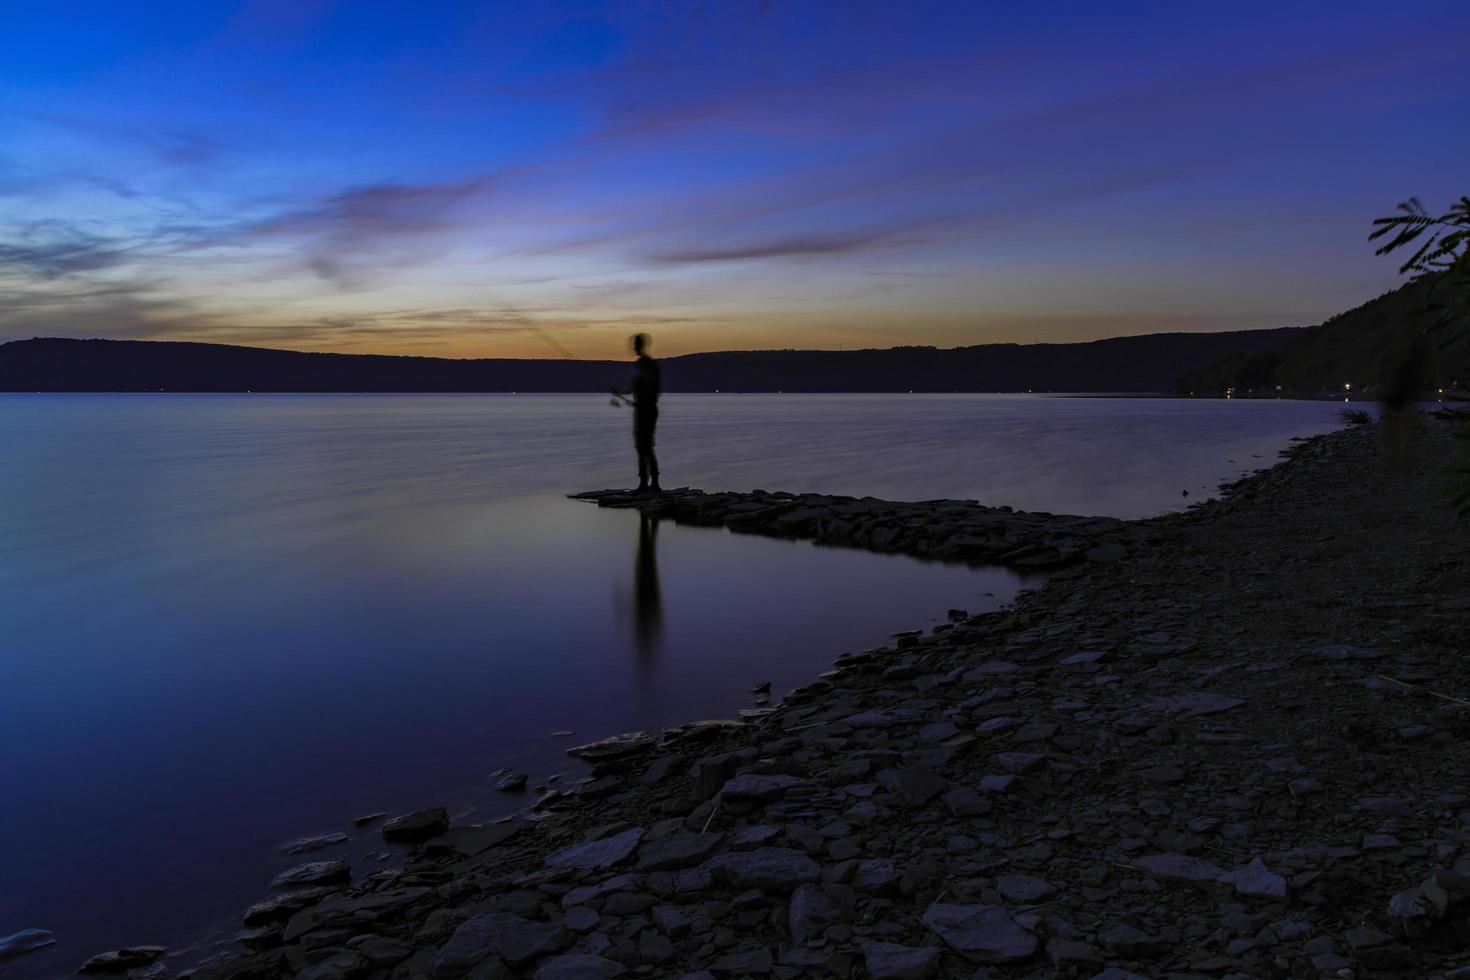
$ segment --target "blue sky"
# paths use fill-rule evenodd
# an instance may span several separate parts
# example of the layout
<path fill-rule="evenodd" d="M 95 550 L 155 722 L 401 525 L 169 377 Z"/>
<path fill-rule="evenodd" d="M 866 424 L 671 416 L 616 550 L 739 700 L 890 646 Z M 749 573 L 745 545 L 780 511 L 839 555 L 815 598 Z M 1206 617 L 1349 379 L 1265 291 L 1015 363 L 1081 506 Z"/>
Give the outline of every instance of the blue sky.
<path fill-rule="evenodd" d="M 1462 3 L 1067 4 L 798 2 L 470 3 L 241 2 L 35 5 L 0 1 L 0 340 L 40 335 L 205 340 L 302 349 L 482 356 L 546 356 L 532 322 L 584 357 L 619 354 L 633 329 L 651 331 L 661 354 L 710 349 L 1059 341 L 1165 330 L 1212 330 L 1314 323 L 1392 287 L 1396 268 L 1366 245 L 1367 223 L 1413 193 L 1437 208 L 1470 188 L 1470 8 Z"/>

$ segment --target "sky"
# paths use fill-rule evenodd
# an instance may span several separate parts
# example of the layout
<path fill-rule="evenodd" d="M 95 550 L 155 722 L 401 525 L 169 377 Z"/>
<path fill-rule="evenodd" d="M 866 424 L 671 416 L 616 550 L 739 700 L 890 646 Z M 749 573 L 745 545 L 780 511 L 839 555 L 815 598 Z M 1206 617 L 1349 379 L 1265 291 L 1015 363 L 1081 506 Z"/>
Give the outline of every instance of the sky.
<path fill-rule="evenodd" d="M 1456 2 L 960 3 L 779 0 L 485 3 L 276 0 L 40 4 L 0 0 L 0 341 L 42 336 L 211 341 L 293 349 L 455 356 L 624 356 L 631 332 L 650 332 L 656 352 L 1074 341 L 1129 334 L 1307 325 L 1362 303 L 1398 283 L 1397 262 L 1372 255 L 1368 223 L 1413 194 L 1437 209 L 1470 190 L 1470 3 Z"/>

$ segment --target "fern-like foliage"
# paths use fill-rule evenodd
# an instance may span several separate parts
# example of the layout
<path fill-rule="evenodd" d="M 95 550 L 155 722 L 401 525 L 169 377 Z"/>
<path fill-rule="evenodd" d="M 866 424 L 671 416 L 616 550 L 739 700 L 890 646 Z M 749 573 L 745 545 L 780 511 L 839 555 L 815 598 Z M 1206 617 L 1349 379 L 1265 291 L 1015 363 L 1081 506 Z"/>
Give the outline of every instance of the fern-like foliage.
<path fill-rule="evenodd" d="M 1416 196 L 1398 205 L 1398 214 L 1373 220 L 1369 241 L 1388 239 L 1376 249 L 1375 254 L 1384 255 L 1418 245 L 1400 267 L 1400 273 L 1411 274 L 1414 280 L 1431 279 L 1430 306 L 1438 312 L 1441 328 L 1470 328 L 1470 196 L 1462 196 L 1443 214 L 1432 214 Z"/>
<path fill-rule="evenodd" d="M 1412 254 L 1400 267 L 1401 274 L 1411 274 L 1414 280 L 1430 279 L 1429 306 L 1438 312 L 1436 330 L 1470 330 L 1470 196 L 1462 196 L 1444 214 L 1431 214 L 1416 196 L 1398 205 L 1399 214 L 1374 220 L 1369 240 L 1389 239 L 1378 247 L 1375 254 L 1384 255 L 1418 244 Z M 1450 470 L 1457 479 L 1452 500 L 1462 513 L 1470 513 L 1470 454 L 1466 454 Z M 1470 421 L 1462 411 L 1459 416 L 1464 422 L 1462 436 L 1470 439 Z M 1470 377 L 1470 365 L 1465 376 Z"/>

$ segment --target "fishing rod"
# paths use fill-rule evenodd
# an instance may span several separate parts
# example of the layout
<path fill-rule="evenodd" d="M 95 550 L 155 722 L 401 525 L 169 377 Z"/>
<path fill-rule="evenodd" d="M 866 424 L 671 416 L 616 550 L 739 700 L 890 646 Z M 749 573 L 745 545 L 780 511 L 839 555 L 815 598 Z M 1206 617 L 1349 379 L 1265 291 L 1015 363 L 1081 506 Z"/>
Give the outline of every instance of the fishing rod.
<path fill-rule="evenodd" d="M 502 315 L 539 338 L 561 357 L 579 365 L 590 375 L 596 377 L 595 373 L 587 363 L 576 356 L 544 329 L 507 304 L 501 304 L 498 309 Z M 623 394 L 614 389 L 610 403 L 614 407 L 620 407 L 624 405 L 632 405 L 631 401 Z M 597 383 L 602 384 L 600 376 Z"/>

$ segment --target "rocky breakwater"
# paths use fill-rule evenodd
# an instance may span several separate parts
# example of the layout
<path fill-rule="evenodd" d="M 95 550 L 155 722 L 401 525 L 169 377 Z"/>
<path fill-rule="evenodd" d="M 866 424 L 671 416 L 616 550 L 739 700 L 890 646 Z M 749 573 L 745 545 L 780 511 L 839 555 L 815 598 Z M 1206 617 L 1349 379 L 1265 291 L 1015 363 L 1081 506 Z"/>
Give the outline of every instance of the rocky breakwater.
<path fill-rule="evenodd" d="M 888 501 L 875 498 L 777 492 L 711 492 L 682 488 L 658 494 L 640 494 L 624 490 L 598 490 L 571 495 L 605 507 L 626 508 L 687 524 L 722 526 L 736 532 L 812 540 L 820 543 L 907 554 L 922 558 L 1009 565 L 1037 570 L 1061 567 L 1085 559 L 1115 561 L 1173 535 L 1170 520 L 1130 522 L 1108 517 L 1086 517 L 1015 511 L 1008 507 L 986 507 L 973 500 Z"/>
<path fill-rule="evenodd" d="M 1384 465 L 1374 433 L 1354 430 L 1306 442 L 1291 460 L 1182 520 L 1179 534 L 1139 557 L 1067 569 L 1008 609 L 956 622 L 839 660 L 833 669 L 753 721 L 696 724 L 577 747 L 596 768 L 583 784 L 511 822 L 455 828 L 440 809 L 402 816 L 384 830 L 413 849 L 401 871 L 376 870 L 346 885 L 336 864 L 282 875 L 282 890 L 245 914 L 247 952 L 199 968 L 198 980 L 408 978 L 870 978 L 1463 977 L 1470 975 L 1470 684 L 1462 657 L 1470 620 L 1470 536 L 1440 501 L 1438 480 L 1451 440 L 1433 429 L 1393 466 Z"/>

